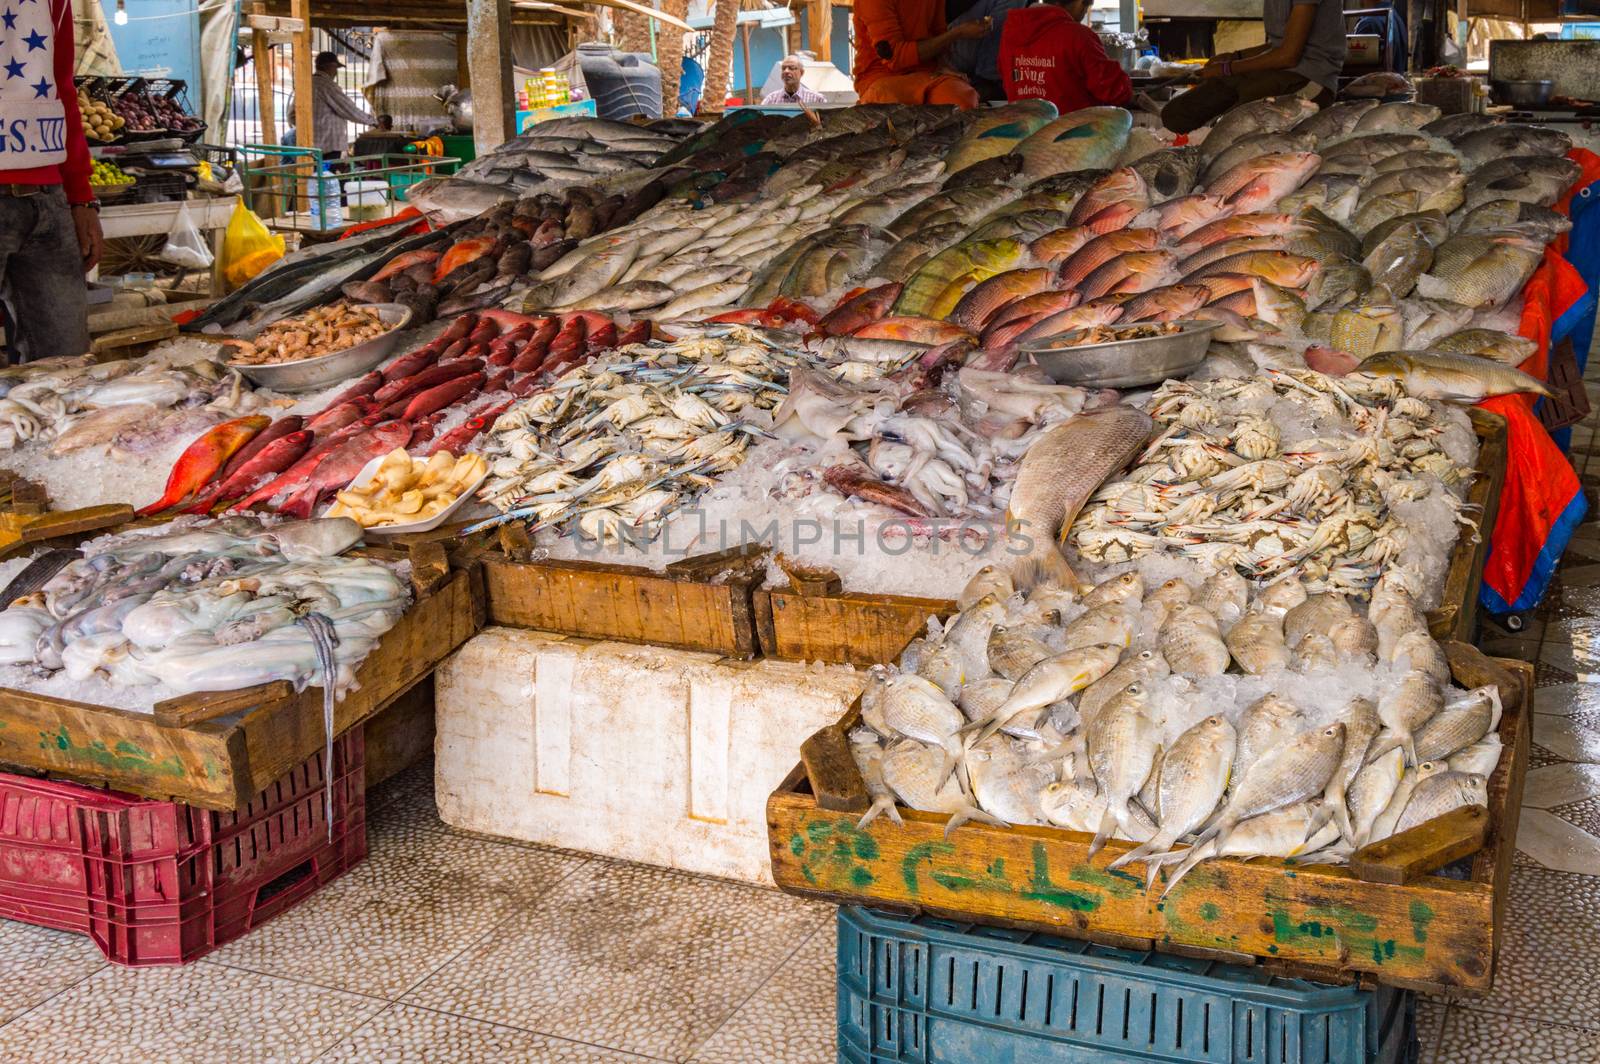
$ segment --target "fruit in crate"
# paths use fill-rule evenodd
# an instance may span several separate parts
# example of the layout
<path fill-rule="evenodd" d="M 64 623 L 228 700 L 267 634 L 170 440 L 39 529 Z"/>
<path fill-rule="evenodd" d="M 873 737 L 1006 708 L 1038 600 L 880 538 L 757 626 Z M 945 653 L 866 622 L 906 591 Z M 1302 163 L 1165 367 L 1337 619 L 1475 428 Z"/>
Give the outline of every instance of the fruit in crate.
<path fill-rule="evenodd" d="M 78 89 L 78 103 L 86 137 L 91 140 L 106 142 L 113 140 L 126 124 L 126 119 L 115 113 L 105 101 L 93 98 L 81 89 Z"/>
<path fill-rule="evenodd" d="M 95 186 L 124 186 L 133 183 L 136 179 L 122 170 L 114 163 L 103 160 L 94 160 L 92 165 L 91 178 L 91 184 Z"/>

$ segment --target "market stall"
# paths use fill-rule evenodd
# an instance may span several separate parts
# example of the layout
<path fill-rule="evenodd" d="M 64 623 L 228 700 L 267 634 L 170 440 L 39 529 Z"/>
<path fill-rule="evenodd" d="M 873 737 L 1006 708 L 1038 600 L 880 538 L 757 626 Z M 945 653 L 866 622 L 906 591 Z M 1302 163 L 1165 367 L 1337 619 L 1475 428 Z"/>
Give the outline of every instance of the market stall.
<path fill-rule="evenodd" d="M 1060 933 L 1114 947 L 1287 967 L 1325 981 L 1488 990 L 1506 901 L 1534 694 L 1529 669 L 1473 649 L 1479 611 L 1531 595 L 1570 531 L 1577 482 L 1532 406 L 1546 395 L 1552 324 L 1583 300 L 1562 253 L 1569 190 L 1592 179 L 1595 165 L 1555 131 L 1403 101 L 1276 99 L 1242 105 L 1184 145 L 1113 107 L 1060 114 L 1038 102 L 961 115 L 930 108 L 848 108 L 800 118 L 743 111 L 712 124 L 555 118 L 407 192 L 419 215 L 294 253 L 197 317 L 184 338 L 135 365 L 62 364 L 5 371 L 0 466 L 40 486 L 61 509 L 123 503 L 127 526 L 51 532 L 60 572 L 37 571 L 0 616 L 0 762 L 210 809 L 238 809 L 436 671 L 441 814 L 468 829 L 776 885 L 811 896 Z M 148 455 L 144 472 L 108 471 L 123 454 Z"/>

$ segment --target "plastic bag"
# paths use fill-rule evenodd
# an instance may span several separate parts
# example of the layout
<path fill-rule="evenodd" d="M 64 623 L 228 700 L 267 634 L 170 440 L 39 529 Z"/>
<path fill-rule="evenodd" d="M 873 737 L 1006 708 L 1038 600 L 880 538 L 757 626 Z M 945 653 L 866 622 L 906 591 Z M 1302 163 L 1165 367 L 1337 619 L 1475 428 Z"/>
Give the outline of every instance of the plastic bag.
<path fill-rule="evenodd" d="M 204 269 L 210 267 L 213 261 L 213 256 L 202 235 L 196 227 L 188 210 L 186 202 L 180 202 L 180 207 L 167 241 L 158 257 L 164 261 L 190 269 Z"/>
<path fill-rule="evenodd" d="M 230 289 L 238 288 L 265 270 L 285 254 L 285 245 L 283 237 L 270 232 L 259 217 L 241 202 L 236 203 L 224 235 L 222 255 L 224 280 Z"/>

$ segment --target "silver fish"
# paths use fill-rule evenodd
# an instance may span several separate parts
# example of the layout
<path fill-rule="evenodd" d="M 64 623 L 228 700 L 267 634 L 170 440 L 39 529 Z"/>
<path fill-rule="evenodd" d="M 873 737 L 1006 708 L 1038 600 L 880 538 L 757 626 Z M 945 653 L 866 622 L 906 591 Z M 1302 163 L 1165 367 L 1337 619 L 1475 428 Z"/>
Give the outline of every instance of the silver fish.
<path fill-rule="evenodd" d="M 1375 822 L 1393 799 L 1405 774 L 1405 759 L 1403 750 L 1396 748 L 1364 765 L 1349 786 L 1346 793 L 1347 819 L 1352 832 L 1346 838 L 1349 843 L 1358 848 L 1366 843 Z"/>
<path fill-rule="evenodd" d="M 944 776 L 943 754 L 939 748 L 910 741 L 893 742 L 885 751 L 882 760 L 884 780 L 902 802 L 911 808 L 923 811 L 950 814 L 944 833 L 947 837 L 959 826 L 973 819 L 999 826 L 1007 826 L 1004 822 L 974 805 L 960 786 L 958 776 Z"/>
<path fill-rule="evenodd" d="M 1394 834 L 1399 834 L 1462 806 L 1487 805 L 1487 780 L 1481 775 L 1445 771 L 1420 782 L 1411 794 L 1410 799 L 1394 827 Z"/>
<path fill-rule="evenodd" d="M 872 804 L 857 825 L 858 830 L 863 829 L 877 817 L 886 814 L 897 824 L 903 824 L 902 819 L 896 807 L 894 795 L 884 780 L 883 773 L 883 748 L 875 734 L 868 730 L 858 729 L 850 734 L 851 751 Z"/>
<path fill-rule="evenodd" d="M 1183 733 L 1164 754 L 1158 792 L 1160 830 L 1150 841 L 1137 847 L 1111 863 L 1113 869 L 1144 859 L 1147 855 L 1167 852 L 1184 836 L 1199 828 L 1221 801 L 1229 779 L 1237 741 L 1235 729 L 1219 714 L 1202 720 Z M 1147 890 L 1152 889 L 1159 873 L 1159 862 L 1149 861 L 1147 865 Z"/>
<path fill-rule="evenodd" d="M 1341 761 L 1324 791 L 1324 807 L 1337 823 L 1341 836 L 1347 841 L 1354 841 L 1354 831 L 1349 814 L 1346 799 L 1347 791 L 1366 762 L 1366 756 L 1372 740 L 1381 729 L 1381 721 L 1372 702 L 1364 697 L 1351 699 L 1336 718 L 1346 727 L 1345 745 Z"/>
<path fill-rule="evenodd" d="M 1104 811 L 1089 851 L 1091 857 L 1099 851 L 1117 828 L 1130 833 L 1135 830 L 1132 805 L 1152 769 L 1159 744 L 1159 730 L 1148 716 L 1149 696 L 1141 684 L 1133 684 L 1117 695 L 1085 729 L 1085 738 L 1090 765 L 1103 797 Z"/>
<path fill-rule="evenodd" d="M 1223 674 L 1231 660 L 1214 615 L 1194 604 L 1177 608 L 1162 627 L 1159 636 L 1160 651 L 1174 673 L 1193 678 Z"/>

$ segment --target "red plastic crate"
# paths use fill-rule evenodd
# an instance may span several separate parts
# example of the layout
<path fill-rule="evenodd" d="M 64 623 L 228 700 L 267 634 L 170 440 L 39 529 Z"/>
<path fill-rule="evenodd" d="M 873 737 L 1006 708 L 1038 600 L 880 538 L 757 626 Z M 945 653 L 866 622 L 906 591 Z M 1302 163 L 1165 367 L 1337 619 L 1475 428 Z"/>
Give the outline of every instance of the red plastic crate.
<path fill-rule="evenodd" d="M 357 728 L 335 741 L 333 764 L 333 830 L 331 843 L 326 821 L 323 754 L 307 759 L 237 812 L 221 813 L 174 802 L 156 801 L 75 784 L 0 773 L 0 917 L 91 935 L 110 961 L 136 967 L 187 963 L 242 935 L 306 897 L 366 857 L 363 729 Z"/>

